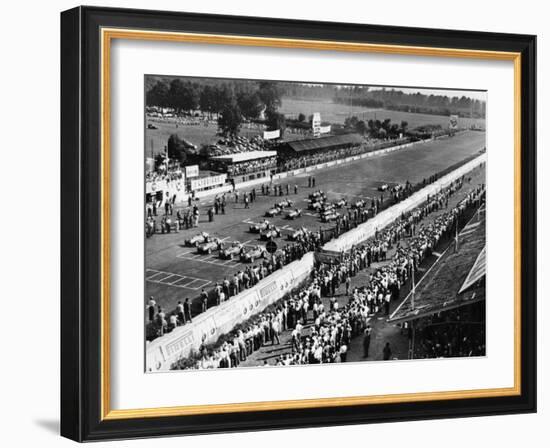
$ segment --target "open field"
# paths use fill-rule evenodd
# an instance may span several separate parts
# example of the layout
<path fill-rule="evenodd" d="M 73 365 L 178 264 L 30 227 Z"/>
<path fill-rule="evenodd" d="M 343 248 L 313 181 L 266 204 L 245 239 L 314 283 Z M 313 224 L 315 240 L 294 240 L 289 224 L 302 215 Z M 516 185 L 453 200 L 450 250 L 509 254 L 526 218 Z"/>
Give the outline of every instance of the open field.
<path fill-rule="evenodd" d="M 155 235 L 146 241 L 146 279 L 145 289 L 146 297 L 153 295 L 158 304 L 168 310 L 173 309 L 178 300 L 197 297 L 202 287 L 210 289 L 214 284 L 244 267 L 238 260 L 221 260 L 216 251 L 209 255 L 199 255 L 194 248 L 184 246 L 185 239 L 201 231 L 205 231 L 227 243 L 237 240 L 249 247 L 264 243 L 259 240 L 259 235 L 248 231 L 250 223 L 261 221 L 266 210 L 282 198 L 258 194 L 257 201 L 247 210 L 242 203 L 235 204 L 232 195 L 228 195 L 227 215 L 217 215 L 212 223 L 207 222 L 206 209 L 212 205 L 213 197 L 201 199 L 201 221 L 198 229 L 183 230 L 176 234 Z M 383 183 L 393 184 L 408 181 L 415 183 L 476 153 L 485 146 L 485 132 L 465 132 L 454 137 L 416 145 L 408 149 L 313 172 L 317 182 L 315 189 L 321 189 L 327 193 L 329 200 L 343 198 L 353 201 L 381 195 L 376 188 Z M 281 180 L 282 184 L 298 185 L 298 194 L 294 195 L 291 188 L 290 199 L 304 212 L 302 217 L 290 222 L 281 216 L 269 220 L 281 228 L 283 235 L 277 242 L 281 248 L 285 243 L 286 237 L 292 230 L 304 226 L 314 230 L 334 225 L 321 223 L 316 214 L 307 210 L 307 195 L 314 190 L 307 187 L 307 175 L 302 175 Z"/>
<path fill-rule="evenodd" d="M 281 112 L 290 116 L 297 116 L 300 112 L 308 117 L 315 112 L 320 112 L 322 121 L 327 121 L 333 123 L 344 123 L 345 118 L 356 115 L 361 120 L 377 119 L 382 120 L 388 118 L 393 122 L 399 124 L 402 120 L 407 121 L 410 129 L 429 124 L 439 124 L 447 128 L 449 121 L 449 117 L 447 116 L 413 113 L 380 109 L 372 109 L 356 106 L 351 106 L 348 104 L 338 104 L 334 103 L 330 100 L 310 100 L 283 98 L 282 104 L 280 110 Z M 469 127 L 473 123 L 480 125 L 485 127 L 485 119 L 479 119 L 459 118 L 459 127 Z"/>

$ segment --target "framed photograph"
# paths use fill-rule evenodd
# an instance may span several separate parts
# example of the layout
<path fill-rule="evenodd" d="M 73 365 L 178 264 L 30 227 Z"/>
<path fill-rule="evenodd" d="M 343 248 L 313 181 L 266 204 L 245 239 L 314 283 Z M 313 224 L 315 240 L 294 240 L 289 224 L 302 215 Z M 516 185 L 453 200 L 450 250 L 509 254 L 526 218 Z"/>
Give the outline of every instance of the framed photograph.
<path fill-rule="evenodd" d="M 61 434 L 78 441 L 536 412 L 536 321 L 535 36 L 85 7 L 61 13 L 62 328 Z"/>

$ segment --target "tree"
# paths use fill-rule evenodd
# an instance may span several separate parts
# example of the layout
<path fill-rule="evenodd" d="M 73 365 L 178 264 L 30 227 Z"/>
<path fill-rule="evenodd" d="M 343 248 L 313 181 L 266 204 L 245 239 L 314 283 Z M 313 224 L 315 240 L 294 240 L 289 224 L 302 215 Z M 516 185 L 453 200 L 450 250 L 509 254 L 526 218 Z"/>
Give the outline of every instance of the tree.
<path fill-rule="evenodd" d="M 259 89 L 258 93 L 261 100 L 265 105 L 267 110 L 275 111 L 281 104 L 281 92 L 277 84 L 277 83 L 266 81 L 260 82 Z"/>
<path fill-rule="evenodd" d="M 169 106 L 169 89 L 166 83 L 162 81 L 157 81 L 155 85 L 147 92 L 146 97 L 146 102 L 148 106 L 167 107 Z"/>
<path fill-rule="evenodd" d="M 210 86 L 206 85 L 202 90 L 200 94 L 199 105 L 200 103 L 200 108 L 202 112 L 207 112 L 211 117 L 211 113 L 216 112 L 215 90 Z"/>
<path fill-rule="evenodd" d="M 195 85 L 189 82 L 183 83 L 180 79 L 176 78 L 170 84 L 169 96 L 171 105 L 177 112 L 186 111 L 190 111 L 198 108 L 200 95 L 200 91 L 198 85 Z"/>
<path fill-rule="evenodd" d="M 406 134 L 408 126 L 408 122 L 406 121 L 401 121 L 400 128 L 401 126 L 401 131 L 403 134 L 404 135 Z"/>
<path fill-rule="evenodd" d="M 218 126 L 223 136 L 233 136 L 238 135 L 243 119 L 241 111 L 236 101 L 232 100 L 225 105 L 218 119 Z"/>
<path fill-rule="evenodd" d="M 256 119 L 260 116 L 260 114 L 263 109 L 263 105 L 259 95 L 257 92 L 247 91 L 242 91 L 237 94 L 237 103 L 243 116 L 246 118 L 251 120 Z"/>
<path fill-rule="evenodd" d="M 280 136 L 282 137 L 286 128 L 286 120 L 285 115 L 278 112 L 272 109 L 268 109 L 266 112 L 266 120 L 267 130 L 270 131 L 280 129 Z"/>
<path fill-rule="evenodd" d="M 178 161 L 180 165 L 183 165 L 187 159 L 186 148 L 183 140 L 179 138 L 178 134 L 171 134 L 168 140 L 168 158 L 174 159 Z"/>
<path fill-rule="evenodd" d="M 298 121 L 300 122 L 304 122 L 306 120 L 306 116 L 302 113 L 299 113 L 298 117 Z"/>
<path fill-rule="evenodd" d="M 358 121 L 355 126 L 356 131 L 362 135 L 364 135 L 367 131 L 367 126 L 364 121 L 360 120 L 362 121 Z"/>
<path fill-rule="evenodd" d="M 163 153 L 157 153 L 154 159 L 154 167 L 155 171 L 159 171 L 160 167 L 163 165 L 164 165 L 165 158 Z"/>

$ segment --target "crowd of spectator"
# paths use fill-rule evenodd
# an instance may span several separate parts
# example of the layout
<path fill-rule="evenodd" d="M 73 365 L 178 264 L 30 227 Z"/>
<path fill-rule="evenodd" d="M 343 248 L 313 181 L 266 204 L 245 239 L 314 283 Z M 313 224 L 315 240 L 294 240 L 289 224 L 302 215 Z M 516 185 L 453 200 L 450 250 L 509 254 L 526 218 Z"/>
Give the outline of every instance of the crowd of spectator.
<path fill-rule="evenodd" d="M 227 173 L 229 177 L 233 177 L 237 176 L 242 175 L 252 174 L 260 172 L 271 171 L 277 167 L 277 157 L 268 157 L 265 158 L 247 161 L 229 165 L 227 167 Z"/>
<path fill-rule="evenodd" d="M 483 313 L 484 302 L 479 302 L 470 306 L 438 313 L 423 319 L 417 327 L 420 343 L 418 348 L 415 352 L 415 357 L 428 358 L 482 356 L 486 355 L 485 346 L 485 333 L 482 325 L 484 312 Z"/>
<path fill-rule="evenodd" d="M 371 139 L 359 145 L 351 145 L 344 148 L 333 149 L 314 153 L 295 156 L 279 157 L 278 168 L 281 172 L 302 168 L 345 158 L 359 155 L 399 144 L 408 142 L 410 140 L 404 139 L 400 141 L 394 140 L 387 142 Z"/>
<path fill-rule="evenodd" d="M 203 344 L 192 368 L 217 368 L 236 367 L 250 355 L 265 344 L 280 344 L 280 332 L 292 329 L 292 351 L 274 359 L 276 365 L 311 364 L 341 362 L 346 362 L 349 345 L 352 339 L 362 334 L 364 357 L 368 357 L 371 329 L 369 325 L 370 318 L 381 313 L 389 315 L 390 303 L 399 298 L 401 288 L 425 258 L 429 256 L 442 238 L 451 234 L 458 220 L 468 207 L 479 207 L 486 191 L 483 185 L 473 188 L 452 210 L 447 210 L 449 198 L 463 187 L 464 178 L 460 178 L 437 194 L 429 198 L 425 204 L 402 216 L 365 243 L 353 248 L 338 261 L 318 264 L 312 273 L 311 282 L 267 312 L 254 317 L 243 326 L 230 334 L 218 348 L 213 349 Z M 378 262 L 384 262 L 371 272 L 365 285 L 350 290 L 351 279 L 360 271 Z M 340 304 L 336 297 L 336 290 L 345 283 L 348 303 Z M 440 338 L 455 340 L 457 336 L 448 331 L 443 333 L 432 333 L 434 341 Z M 421 224 L 422 220 L 430 214 L 446 209 L 430 223 Z M 391 349 L 388 343 L 383 350 L 383 359 L 391 359 Z M 431 353 L 440 354 L 441 342 L 433 342 Z M 481 347 L 464 342 L 460 349 L 457 353 L 466 353 L 465 347 Z M 330 297 L 329 306 L 326 310 L 320 297 Z M 304 327 L 310 319 L 311 313 L 312 325 L 306 335 Z M 409 236 L 408 244 L 401 246 L 401 240 Z M 388 252 L 395 247 L 394 255 L 388 260 Z M 467 353 L 475 353 L 473 348 Z"/>

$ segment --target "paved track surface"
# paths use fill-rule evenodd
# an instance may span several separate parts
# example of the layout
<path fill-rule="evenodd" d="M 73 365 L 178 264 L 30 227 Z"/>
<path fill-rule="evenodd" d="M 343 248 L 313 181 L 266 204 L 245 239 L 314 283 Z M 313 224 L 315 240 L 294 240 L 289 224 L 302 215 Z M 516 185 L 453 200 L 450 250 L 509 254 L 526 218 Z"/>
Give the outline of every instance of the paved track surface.
<path fill-rule="evenodd" d="M 199 227 L 170 234 L 158 234 L 146 240 L 146 253 L 145 292 L 146 298 L 152 295 L 165 310 L 174 309 L 178 300 L 197 297 L 203 287 L 208 289 L 226 276 L 230 276 L 245 266 L 237 260 L 221 260 L 216 251 L 209 255 L 198 255 L 196 249 L 184 246 L 185 239 L 203 230 L 227 243 L 239 241 L 250 247 L 258 244 L 266 245 L 259 240 L 259 235 L 248 232 L 249 223 L 263 220 L 265 211 L 278 201 L 287 197 L 262 196 L 257 187 L 257 200 L 247 210 L 241 202 L 235 203 L 232 194 L 227 195 L 228 202 L 225 215 L 217 215 L 211 224 L 206 215 L 206 209 L 212 205 L 214 197 L 203 198 L 200 202 L 201 217 Z M 321 189 L 328 194 L 329 201 L 344 198 L 351 201 L 379 196 L 378 186 L 384 183 L 391 185 L 408 181 L 415 183 L 476 153 L 485 146 L 485 132 L 468 131 L 454 137 L 416 145 L 408 149 L 312 172 L 316 180 L 315 190 Z M 309 173 L 274 182 L 285 186 L 289 184 L 292 188 L 288 197 L 294 201 L 296 207 L 303 209 L 303 216 L 293 221 L 286 220 L 282 215 L 269 220 L 282 229 L 283 236 L 276 242 L 281 246 L 286 244 L 286 238 L 292 230 L 304 226 L 313 230 L 334 226 L 321 223 L 316 214 L 307 210 L 307 196 L 315 189 L 307 187 Z M 294 184 L 298 186 L 298 195 L 293 194 Z M 177 208 L 187 209 L 186 205 Z"/>

